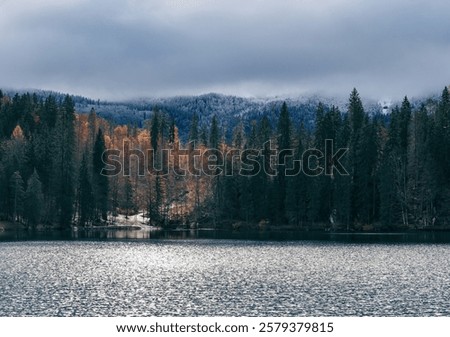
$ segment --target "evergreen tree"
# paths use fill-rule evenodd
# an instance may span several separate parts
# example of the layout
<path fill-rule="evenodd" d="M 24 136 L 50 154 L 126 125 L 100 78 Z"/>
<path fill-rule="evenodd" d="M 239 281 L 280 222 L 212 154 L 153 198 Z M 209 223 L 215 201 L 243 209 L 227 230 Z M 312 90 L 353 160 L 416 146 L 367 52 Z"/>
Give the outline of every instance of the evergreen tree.
<path fill-rule="evenodd" d="M 154 111 L 151 122 L 151 129 L 150 133 L 151 139 L 151 145 L 155 155 L 157 154 L 158 148 L 160 142 L 161 124 L 159 111 Z"/>
<path fill-rule="evenodd" d="M 106 165 L 102 160 L 103 154 L 106 149 L 103 133 L 99 128 L 93 150 L 93 175 L 92 173 L 93 180 L 94 192 L 96 208 L 97 216 L 100 215 L 102 220 L 107 221 L 109 188 L 108 177 L 102 173 L 102 171 Z"/>
<path fill-rule="evenodd" d="M 349 229 L 350 228 L 351 214 L 351 183 L 352 179 L 351 175 L 344 175 L 338 174 L 334 176 L 335 190 L 333 205 L 334 205 L 333 213 L 336 209 L 334 216 L 335 224 L 331 224 L 335 227 L 343 226 L 344 228 Z M 340 129 L 337 131 L 336 148 L 348 148 L 351 133 L 349 117 L 346 113 L 342 118 Z M 345 169 L 350 173 L 351 171 L 351 159 L 349 154 L 348 154 L 342 158 L 341 162 Z"/>
<path fill-rule="evenodd" d="M 8 187 L 8 181 L 6 178 L 7 176 L 2 162 L 1 159 L 0 159 L 0 194 L 3 198 L 0 198 L 0 217 L 3 218 L 7 212 L 8 206 L 8 198 L 9 194 Z M 1 151 L 0 149 L 0 158 L 1 158 Z"/>
<path fill-rule="evenodd" d="M 219 147 L 220 137 L 220 133 L 218 124 L 217 117 L 214 115 L 212 119 L 210 132 L 209 141 L 209 147 L 213 149 L 218 149 Z"/>
<path fill-rule="evenodd" d="M 287 202 L 286 206 L 288 213 L 293 220 L 294 225 L 300 228 L 305 225 L 309 200 L 308 195 L 308 181 L 312 181 L 300 171 L 295 175 L 286 177 L 287 181 Z M 306 149 L 306 141 L 307 143 L 306 131 L 302 123 L 298 129 L 297 138 L 297 145 L 295 154 L 295 158 L 299 164 L 298 170 L 300 170 L 303 164 L 302 157 L 303 153 Z"/>
<path fill-rule="evenodd" d="M 283 102 L 281 109 L 277 129 L 278 135 L 277 139 L 279 155 L 278 158 L 278 170 L 277 181 L 278 185 L 276 189 L 277 209 L 277 221 L 281 224 L 287 224 L 286 209 L 286 168 L 290 166 L 291 160 L 288 164 L 287 150 L 291 150 L 291 124 L 290 117 L 286 102 Z"/>
<path fill-rule="evenodd" d="M 364 184 L 365 179 L 364 174 L 368 174 L 360 166 L 364 159 L 360 156 L 364 153 L 360 150 L 363 148 L 362 142 L 363 128 L 367 120 L 367 117 L 361 100 L 359 94 L 356 89 L 353 89 L 352 93 L 350 94 L 348 111 L 350 126 L 350 141 L 349 145 L 350 167 L 352 180 L 351 189 L 351 215 L 352 221 L 360 222 L 366 220 L 361 218 L 361 215 L 358 208 L 359 201 L 358 198 L 363 194 L 366 187 Z"/>
<path fill-rule="evenodd" d="M 190 126 L 189 135 L 189 142 L 198 142 L 199 140 L 199 120 L 198 116 L 196 112 L 193 113 L 195 114 L 193 114 Z"/>
<path fill-rule="evenodd" d="M 96 139 L 98 127 L 97 116 L 94 108 L 91 108 L 90 112 L 88 116 L 88 144 L 87 142 L 88 149 L 92 149 L 94 145 Z M 87 162 L 90 167 L 91 165 L 88 160 Z"/>
<path fill-rule="evenodd" d="M 153 185 L 151 195 L 147 207 L 151 223 L 159 225 L 163 224 L 163 197 L 164 193 L 163 188 L 163 183 L 164 179 L 160 171 L 157 171 L 153 179 Z M 153 150 L 154 162 L 157 167 L 162 167 L 163 163 L 162 152 L 157 150 L 163 147 L 163 118 L 159 111 L 154 113 L 151 123 L 151 146 Z"/>
<path fill-rule="evenodd" d="M 409 215 L 416 227 L 427 227 L 432 225 L 435 217 L 435 202 L 438 189 L 438 184 L 435 172 L 435 162 L 430 150 L 431 135 L 430 122 L 425 106 L 422 106 L 418 111 L 414 112 L 409 128 L 408 165 L 408 195 L 408 207 Z"/>
<path fill-rule="evenodd" d="M 278 146 L 279 150 L 290 149 L 291 145 L 291 124 L 290 117 L 286 102 L 283 102 L 281 109 L 277 127 L 278 135 Z"/>
<path fill-rule="evenodd" d="M 170 119 L 169 134 L 168 140 L 170 144 L 173 144 L 175 142 L 176 134 L 175 135 L 176 131 L 175 131 L 176 129 L 175 122 L 174 118 L 171 117 Z"/>
<path fill-rule="evenodd" d="M 35 169 L 33 173 L 28 180 L 27 187 L 25 194 L 24 203 L 25 207 L 24 216 L 27 220 L 29 225 L 34 228 L 40 223 L 42 215 L 43 204 L 44 198 L 42 190 L 42 185 L 39 179 L 38 174 Z"/>
<path fill-rule="evenodd" d="M 270 149 L 270 144 L 272 133 L 272 128 L 268 118 L 265 114 L 259 123 L 257 130 L 257 138 L 256 145 L 258 149 L 261 149 L 261 155 L 259 159 L 260 171 L 255 177 L 252 177 L 253 195 L 254 207 L 256 219 L 258 221 L 268 221 L 273 223 L 275 220 L 276 209 L 277 205 L 275 199 L 271 186 L 273 178 L 270 174 L 274 174 L 270 170 L 271 166 Z"/>
<path fill-rule="evenodd" d="M 407 148 L 409 139 L 408 130 L 409 132 L 409 125 L 411 117 L 412 111 L 411 105 L 406 95 L 405 96 L 400 109 L 399 114 L 399 133 L 398 137 L 399 145 L 403 157 L 406 157 Z"/>
<path fill-rule="evenodd" d="M 200 141 L 202 145 L 206 147 L 208 144 L 208 130 L 206 126 L 207 125 L 203 125 L 201 129 L 200 136 Z"/>
<path fill-rule="evenodd" d="M 249 220 L 249 215 L 244 209 L 246 204 L 249 203 L 249 197 L 247 189 L 246 191 L 247 178 L 240 175 L 241 162 L 239 156 L 226 158 L 226 173 L 222 180 L 223 188 L 223 202 L 221 205 L 223 214 L 228 217 L 229 220 L 237 220 L 237 221 L 246 219 Z M 233 142 L 232 140 L 233 149 L 238 151 L 241 155 L 245 142 L 245 135 L 242 121 L 237 124 L 233 131 Z"/>
<path fill-rule="evenodd" d="M 12 101 L 12 102 L 8 99 L 2 104 L 0 112 L 1 112 L 0 117 L 0 129 L 2 130 L 1 134 L 3 139 L 9 139 L 14 128 L 16 127 L 20 117 L 21 109 L 16 107 L 18 99 L 18 95 L 16 95 Z"/>
<path fill-rule="evenodd" d="M 362 224 L 372 224 L 377 215 L 378 188 L 376 178 L 377 162 L 379 150 L 378 148 L 377 127 L 374 123 L 367 122 L 364 126 L 362 135 L 357 145 L 356 156 L 356 163 L 358 170 L 354 178 L 355 186 L 357 186 L 354 202 L 354 206 L 356 210 L 357 218 Z"/>
<path fill-rule="evenodd" d="M 10 185 L 11 207 L 11 212 L 13 221 L 20 221 L 23 212 L 24 190 L 24 183 L 21 175 L 19 171 L 13 173 L 10 179 Z"/>
<path fill-rule="evenodd" d="M 153 182 L 153 186 L 150 186 L 149 191 L 147 206 L 147 210 L 149 218 L 150 225 L 162 225 L 164 221 L 162 212 L 163 204 L 163 199 L 164 195 L 161 177 L 158 174 L 154 176 Z"/>
<path fill-rule="evenodd" d="M 75 132 L 74 127 L 75 113 L 73 99 L 67 95 L 64 99 L 58 113 L 55 129 L 54 139 L 56 146 L 53 152 L 55 157 L 53 172 L 54 176 L 54 193 L 57 211 L 59 212 L 58 217 L 58 222 L 61 227 L 65 227 L 70 226 L 72 220 L 75 195 L 74 170 Z"/>
<path fill-rule="evenodd" d="M 125 181 L 124 192 L 124 202 L 123 207 L 126 211 L 126 217 L 128 220 L 130 213 L 134 211 L 135 204 L 134 203 L 134 194 L 132 182 L 130 177 L 126 177 Z"/>
<path fill-rule="evenodd" d="M 438 178 L 439 184 L 439 189 L 436 196 L 436 208 L 439 210 L 436 215 L 437 224 L 444 225 L 450 224 L 450 180 L 449 176 L 450 168 L 450 96 L 447 86 L 443 91 L 435 115 L 435 119 L 433 129 L 432 148 L 434 155 L 436 169 L 435 174 Z"/>
<path fill-rule="evenodd" d="M 58 115 L 58 108 L 56 100 L 54 96 L 53 95 L 49 95 L 46 99 L 42 110 L 41 111 L 41 119 L 43 123 L 44 124 L 50 129 L 54 128 L 56 124 Z"/>
<path fill-rule="evenodd" d="M 216 174 L 219 171 L 216 171 L 212 180 L 213 190 L 213 222 L 215 227 L 216 225 L 219 213 L 222 209 L 221 205 L 224 205 L 223 198 L 224 186 L 220 175 Z M 209 137 L 209 145 L 210 149 L 218 150 L 220 141 L 220 133 L 216 115 L 214 115 L 211 124 L 210 132 Z"/>
<path fill-rule="evenodd" d="M 350 120 L 350 125 L 352 133 L 352 142 L 355 143 L 357 138 L 359 137 L 359 133 L 365 121 L 365 113 L 361 99 L 357 90 L 354 88 L 350 95 L 349 101 L 348 112 Z"/>
<path fill-rule="evenodd" d="M 79 225 L 84 226 L 90 224 L 93 219 L 94 213 L 95 198 L 94 197 L 88 166 L 87 151 L 85 151 L 83 155 L 82 160 L 80 167 L 78 187 L 78 207 Z"/>
<path fill-rule="evenodd" d="M 242 120 L 236 125 L 236 126 L 233 131 L 233 146 L 234 148 L 242 150 L 245 144 L 245 135 L 244 126 Z"/>
<path fill-rule="evenodd" d="M 309 193 L 311 200 L 309 216 L 311 221 L 318 221 L 322 223 L 329 223 L 331 214 L 335 217 L 337 212 L 335 203 L 336 199 L 335 195 L 337 190 L 336 185 L 338 180 L 334 175 L 334 170 L 327 173 L 325 170 L 325 165 L 332 167 L 333 163 L 331 162 L 326 163 L 323 157 L 316 165 L 320 165 L 324 170 L 322 174 L 316 177 L 309 177 L 310 188 Z M 324 105 L 319 103 L 316 114 L 316 126 L 314 136 L 314 147 L 324 154 L 328 151 L 329 154 L 336 149 L 338 145 L 342 123 L 339 109 L 333 106 L 332 108 L 326 111 Z M 333 149 L 329 149 L 325 147 L 326 141 L 331 146 L 330 140 L 333 141 Z M 335 226 L 337 219 L 334 219 Z M 340 147 L 346 147 L 346 144 Z M 330 161 L 332 159 L 326 158 Z"/>
<path fill-rule="evenodd" d="M 383 226 L 388 228 L 395 225 L 399 218 L 400 209 L 397 190 L 396 180 L 397 173 L 396 168 L 397 157 L 398 157 L 397 153 L 399 145 L 398 139 L 399 129 L 398 120 L 399 122 L 399 108 L 395 107 L 391 113 L 389 127 L 387 131 L 387 136 L 381 157 L 379 173 L 380 197 L 380 219 Z"/>

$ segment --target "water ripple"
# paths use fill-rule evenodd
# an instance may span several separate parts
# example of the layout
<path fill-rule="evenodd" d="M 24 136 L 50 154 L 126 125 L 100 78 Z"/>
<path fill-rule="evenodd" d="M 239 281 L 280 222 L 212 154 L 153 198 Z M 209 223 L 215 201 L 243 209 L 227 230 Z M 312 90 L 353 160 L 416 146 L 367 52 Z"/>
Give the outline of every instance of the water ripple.
<path fill-rule="evenodd" d="M 175 241 L 165 240 L 150 242 L 93 242 L 77 241 L 0 243 L 0 316 L 266 316 L 450 316 L 450 279 L 449 266 L 450 246 L 413 244 L 406 245 L 314 243 L 310 242 L 265 242 L 205 240 Z"/>

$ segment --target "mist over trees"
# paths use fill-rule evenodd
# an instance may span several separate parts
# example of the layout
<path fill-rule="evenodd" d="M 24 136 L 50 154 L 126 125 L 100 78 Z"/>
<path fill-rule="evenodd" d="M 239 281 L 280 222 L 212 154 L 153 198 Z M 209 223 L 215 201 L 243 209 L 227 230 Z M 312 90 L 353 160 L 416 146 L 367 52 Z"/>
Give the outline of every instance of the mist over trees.
<path fill-rule="evenodd" d="M 245 227 L 262 228 L 269 226 L 282 228 L 342 230 L 388 230 L 450 227 L 450 97 L 446 87 L 439 98 L 412 104 L 407 97 L 387 114 L 366 111 L 357 89 L 352 91 L 345 109 L 322 103 L 315 105 L 313 119 L 298 115 L 298 110 L 286 101 L 273 112 L 250 113 L 251 118 L 233 115 L 233 124 L 224 124 L 218 116 L 225 113 L 211 114 L 206 124 L 202 110 L 177 117 L 154 105 L 143 123 L 118 124 L 98 116 L 93 101 L 89 113 L 78 113 L 72 96 L 24 94 L 7 95 L 0 92 L 0 219 L 19 223 L 29 229 L 39 226 L 67 228 L 74 224 L 85 226 L 111 224 L 119 214 L 129 217 L 142 212 L 149 224 L 163 227 L 191 225 L 237 228 Z M 180 174 L 187 166 L 208 167 L 208 160 L 198 155 L 192 164 L 186 154 L 225 153 L 251 153 L 259 150 L 259 156 L 251 157 L 224 156 L 222 162 L 216 158 L 213 174 L 187 172 Z M 105 150 L 117 150 L 117 157 L 124 165 L 120 174 L 111 177 L 100 173 L 109 167 L 103 156 Z M 332 155 L 342 148 L 349 148 L 339 161 L 349 174 L 342 174 L 333 168 Z M 142 166 L 148 162 L 155 168 L 151 174 L 139 174 Z M 248 169 L 250 162 L 262 169 L 245 175 L 239 173 Z M 166 149 L 180 155 L 177 160 L 163 154 Z M 323 167 L 323 174 L 305 174 L 305 170 L 316 170 Z M 303 155 L 312 149 L 317 152 L 312 158 Z M 149 153 L 149 158 L 142 158 L 141 153 Z M 210 105 L 202 108 L 210 114 Z M 124 153 L 125 143 L 129 153 Z"/>

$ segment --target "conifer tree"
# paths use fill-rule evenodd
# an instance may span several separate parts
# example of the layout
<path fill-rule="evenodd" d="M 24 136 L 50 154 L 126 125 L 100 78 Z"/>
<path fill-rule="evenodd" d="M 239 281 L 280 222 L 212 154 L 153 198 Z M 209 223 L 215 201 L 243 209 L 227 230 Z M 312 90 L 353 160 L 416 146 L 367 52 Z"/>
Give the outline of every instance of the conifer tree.
<path fill-rule="evenodd" d="M 197 142 L 199 139 L 199 120 L 198 116 L 196 112 L 194 112 L 191 122 L 189 132 L 189 142 Z"/>
<path fill-rule="evenodd" d="M 354 88 L 350 95 L 348 108 L 348 112 L 350 125 L 350 140 L 349 145 L 350 167 L 352 180 L 351 189 L 351 216 L 352 222 L 354 221 L 358 222 L 362 221 L 358 206 L 359 201 L 358 198 L 364 191 L 363 175 L 362 168 L 360 166 L 363 161 L 361 157 L 362 153 L 362 141 L 363 127 L 367 120 L 361 99 L 356 89 Z"/>
<path fill-rule="evenodd" d="M 254 208 L 256 213 L 257 221 L 265 221 L 274 222 L 277 207 L 271 186 L 272 178 L 270 170 L 271 166 L 270 149 L 270 144 L 272 133 L 272 127 L 268 118 L 265 114 L 260 121 L 257 128 L 257 139 L 256 144 L 258 149 L 261 149 L 261 155 L 259 159 L 260 169 L 258 174 L 253 179 L 253 199 L 255 204 Z"/>
<path fill-rule="evenodd" d="M 93 150 L 93 171 L 92 175 L 93 179 L 94 192 L 96 208 L 97 216 L 100 215 L 102 220 L 105 221 L 107 220 L 108 211 L 109 189 L 108 177 L 102 173 L 102 171 L 106 165 L 103 161 L 103 154 L 106 149 L 105 142 L 102 130 L 99 128 Z"/>
<path fill-rule="evenodd" d="M 217 117 L 214 115 L 212 119 L 210 132 L 209 139 L 209 147 L 213 149 L 218 149 L 219 147 L 220 137 L 220 133 L 218 124 Z"/>
<path fill-rule="evenodd" d="M 278 156 L 278 169 L 276 193 L 277 207 L 277 221 L 281 224 L 287 224 L 286 209 L 286 168 L 290 166 L 291 161 L 287 154 L 286 150 L 291 150 L 291 124 L 290 117 L 286 102 L 283 102 L 280 113 L 277 129 L 277 139 L 279 155 Z"/>
<path fill-rule="evenodd" d="M 83 154 L 82 160 L 80 166 L 79 178 L 78 187 L 78 221 L 81 226 L 85 226 L 91 223 L 93 219 L 94 213 L 95 198 L 94 197 L 90 175 L 88 165 L 88 155 L 86 150 Z"/>
<path fill-rule="evenodd" d="M 54 96 L 53 95 L 49 95 L 46 99 L 42 110 L 41 111 L 42 116 L 41 117 L 42 121 L 49 129 L 53 129 L 55 126 L 57 121 L 58 113 L 58 108 L 56 100 Z"/>
<path fill-rule="evenodd" d="M 303 153 L 306 149 L 306 141 L 307 143 L 306 131 L 302 123 L 298 129 L 296 140 L 297 144 L 295 154 L 295 158 L 299 167 L 293 166 L 298 172 L 297 174 L 287 177 L 287 202 L 286 206 L 288 213 L 293 219 L 293 224 L 298 228 L 303 227 L 306 221 L 306 218 L 309 200 L 308 193 L 308 184 L 311 180 L 300 171 L 303 164 L 302 157 Z"/>
<path fill-rule="evenodd" d="M 6 175 L 5 171 L 4 166 L 1 160 L 1 154 L 0 155 L 0 195 L 4 196 L 0 199 L 0 216 L 4 216 L 8 207 L 8 198 L 9 194 L 8 187 L 8 180 L 6 179 Z M 1 149 L 0 152 L 1 153 Z"/>
<path fill-rule="evenodd" d="M 435 212 L 435 202 L 438 190 L 438 182 L 434 173 L 435 167 L 435 161 L 429 147 L 431 142 L 431 122 L 424 105 L 417 111 L 415 111 L 412 117 L 409 129 L 408 164 L 407 170 L 408 176 L 408 207 L 409 215 L 415 226 L 420 227 L 427 227 L 433 225 L 433 219 L 436 215 Z"/>
<path fill-rule="evenodd" d="M 439 210 L 436 215 L 437 223 L 443 225 L 450 224 L 450 179 L 449 175 L 450 169 L 450 95 L 447 87 L 443 90 L 435 115 L 435 121 L 433 127 L 433 138 L 431 147 L 434 154 L 436 170 L 434 174 L 438 177 L 439 185 L 439 189 L 436 196 L 436 208 Z"/>
<path fill-rule="evenodd" d="M 352 179 L 351 175 L 339 174 L 334 175 L 335 183 L 335 190 L 334 201 L 333 203 L 336 211 L 334 215 L 335 221 L 334 228 L 341 226 L 344 228 L 349 229 L 351 220 L 351 183 Z M 336 148 L 348 148 L 351 134 L 349 117 L 346 113 L 342 118 L 340 129 L 337 131 Z M 342 158 L 341 163 L 349 174 L 351 171 L 351 161 L 350 154 L 348 153 Z"/>
<path fill-rule="evenodd" d="M 133 186 L 131 181 L 131 177 L 126 177 L 125 180 L 124 193 L 123 191 L 124 195 L 123 201 L 124 200 L 123 208 L 125 209 L 126 213 L 127 220 L 131 212 L 133 212 L 135 207 L 134 202 L 134 193 Z"/>
<path fill-rule="evenodd" d="M 75 165 L 74 161 L 75 141 L 75 132 L 74 127 L 75 113 L 73 100 L 68 94 L 64 99 L 58 112 L 54 136 L 54 143 L 55 147 L 53 151 L 55 158 L 54 162 L 53 173 L 55 178 L 53 183 L 56 208 L 58 212 L 58 222 L 61 227 L 66 227 L 70 226 L 72 220 L 75 195 L 74 171 Z"/>
<path fill-rule="evenodd" d="M 29 225 L 34 229 L 41 221 L 44 197 L 42 191 L 42 185 L 39 179 L 39 175 L 35 169 L 33 173 L 28 180 L 27 187 L 25 194 L 24 201 L 25 208 L 24 209 L 24 216 L 27 220 Z"/>
<path fill-rule="evenodd" d="M 173 144 L 175 142 L 176 134 L 176 130 L 175 121 L 173 117 L 170 118 L 169 129 L 169 133 L 168 140 L 170 144 Z"/>
<path fill-rule="evenodd" d="M 10 179 L 10 186 L 11 208 L 11 212 L 13 221 L 20 221 L 23 212 L 24 190 L 24 183 L 21 175 L 19 171 L 13 173 Z"/>

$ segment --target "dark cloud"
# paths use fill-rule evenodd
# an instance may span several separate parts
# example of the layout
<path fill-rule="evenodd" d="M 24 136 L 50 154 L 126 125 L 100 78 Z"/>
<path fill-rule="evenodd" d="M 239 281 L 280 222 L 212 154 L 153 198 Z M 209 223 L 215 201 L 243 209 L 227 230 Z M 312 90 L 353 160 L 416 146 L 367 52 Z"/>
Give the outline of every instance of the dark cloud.
<path fill-rule="evenodd" d="M 396 1 L 317 0 L 253 1 L 176 0 L 160 1 L 95 1 L 79 0 L 34 2 L 30 0 L 0 1 L 1 63 L 0 85 L 4 87 L 52 89 L 108 99 L 181 94 L 195 94 L 212 91 L 258 96 L 284 94 L 296 95 L 319 92 L 332 95 L 346 95 L 355 85 L 364 96 L 375 98 L 397 98 L 405 94 L 420 95 L 439 90 L 450 82 L 450 36 L 449 3 L 445 1 L 402 0 Z"/>

